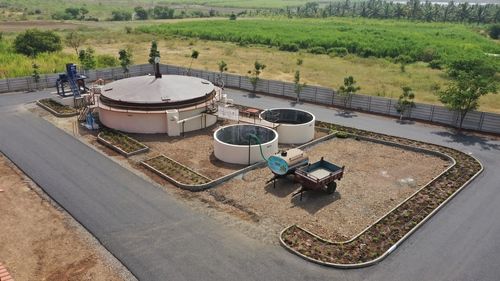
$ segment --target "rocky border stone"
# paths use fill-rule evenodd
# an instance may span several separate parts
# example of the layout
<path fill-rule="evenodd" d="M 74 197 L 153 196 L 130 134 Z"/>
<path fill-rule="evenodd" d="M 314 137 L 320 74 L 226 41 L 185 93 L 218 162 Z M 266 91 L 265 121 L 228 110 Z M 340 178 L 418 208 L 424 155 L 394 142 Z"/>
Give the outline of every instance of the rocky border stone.
<path fill-rule="evenodd" d="M 125 157 L 131 157 L 131 156 L 147 152 L 149 151 L 149 147 L 142 143 L 128 136 L 124 135 L 126 137 L 132 141 L 133 142 L 143 147 L 143 148 L 131 152 L 127 152 L 116 146 L 111 143 L 103 138 L 102 138 L 101 134 L 104 132 L 100 132 L 97 136 L 97 141 L 107 147 L 119 153 Z"/>
<path fill-rule="evenodd" d="M 52 108 L 42 103 L 41 100 L 39 100 L 35 103 L 39 106 L 44 109 L 48 111 L 55 116 L 60 118 L 77 116 L 79 114 L 77 110 L 76 109 L 74 113 L 60 113 L 58 112 Z"/>

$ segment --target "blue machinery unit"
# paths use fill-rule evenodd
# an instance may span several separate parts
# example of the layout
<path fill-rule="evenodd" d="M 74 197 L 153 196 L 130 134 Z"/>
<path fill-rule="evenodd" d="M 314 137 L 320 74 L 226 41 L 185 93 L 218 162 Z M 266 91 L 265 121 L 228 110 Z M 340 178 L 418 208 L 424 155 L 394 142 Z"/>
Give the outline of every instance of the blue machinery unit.
<path fill-rule="evenodd" d="M 56 82 L 57 94 L 64 97 L 72 96 L 76 98 L 80 97 L 82 93 L 84 93 L 89 89 L 85 85 L 85 79 L 88 78 L 84 75 L 77 74 L 77 67 L 75 64 L 71 63 L 66 65 L 66 73 L 60 74 Z M 65 88 L 69 85 L 69 91 Z"/>

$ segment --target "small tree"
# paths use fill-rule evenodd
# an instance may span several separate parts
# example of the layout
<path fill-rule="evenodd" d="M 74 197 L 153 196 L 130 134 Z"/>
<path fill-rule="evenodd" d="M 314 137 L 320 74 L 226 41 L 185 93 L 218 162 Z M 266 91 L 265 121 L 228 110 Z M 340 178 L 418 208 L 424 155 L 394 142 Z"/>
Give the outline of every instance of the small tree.
<path fill-rule="evenodd" d="M 127 76 L 129 72 L 129 67 L 132 63 L 132 54 L 130 50 L 121 49 L 119 52 L 119 58 L 120 64 L 123 70 L 123 73 Z"/>
<path fill-rule="evenodd" d="M 479 98 L 490 93 L 496 93 L 497 89 L 496 82 L 490 78 L 477 75 L 471 73 L 461 72 L 457 77 L 446 89 L 437 93 L 439 100 L 450 110 L 458 112 L 457 121 L 460 129 L 462 128 L 463 122 L 468 112 L 475 110 L 479 107 Z"/>
<path fill-rule="evenodd" d="M 416 106 L 415 105 L 414 101 L 415 95 L 410 87 L 406 86 L 402 88 L 403 92 L 400 96 L 397 103 L 395 107 L 397 111 L 400 115 L 400 121 L 402 121 L 405 114 L 411 111 L 411 109 Z"/>
<path fill-rule="evenodd" d="M 233 13 L 229 16 L 229 20 L 236 20 L 237 18 L 237 16 Z"/>
<path fill-rule="evenodd" d="M 143 7 L 139 6 L 138 6 L 134 8 L 135 16 L 136 19 L 139 20 L 147 20 L 148 18 L 148 13 Z"/>
<path fill-rule="evenodd" d="M 303 63 L 303 61 L 300 57 L 296 62 L 297 66 L 297 70 L 295 71 L 294 80 L 294 88 L 296 95 L 296 102 L 299 103 L 300 101 L 300 95 L 302 91 L 306 84 L 304 83 L 300 83 L 301 76 L 300 75 L 300 67 Z"/>
<path fill-rule="evenodd" d="M 361 89 L 357 84 L 357 83 L 353 77 L 354 76 L 349 76 L 344 78 L 344 83 L 343 85 L 339 87 L 338 93 L 343 99 L 343 104 L 344 108 L 347 108 L 347 106 L 350 102 L 352 98 L 352 94 L 354 94 Z"/>
<path fill-rule="evenodd" d="M 154 65 L 155 63 L 155 58 L 157 57 L 161 57 L 160 55 L 160 51 L 159 53 L 157 43 L 154 39 L 151 44 L 151 48 L 150 50 L 149 57 L 148 61 L 149 63 Z"/>
<path fill-rule="evenodd" d="M 84 70 L 88 70 L 93 69 L 96 67 L 96 59 L 94 53 L 95 53 L 94 49 L 93 49 L 89 47 L 85 50 L 80 50 L 78 57 L 81 65 L 82 66 Z"/>
<path fill-rule="evenodd" d="M 395 60 L 395 62 L 400 64 L 400 71 L 404 73 L 406 70 L 406 65 L 410 63 L 412 61 L 411 57 L 410 57 L 406 55 L 399 55 Z"/>
<path fill-rule="evenodd" d="M 80 16 L 79 19 L 81 20 L 85 20 L 86 15 L 89 13 L 89 10 L 84 7 L 80 7 L 82 8 L 79 8 L 79 12 Z"/>
<path fill-rule="evenodd" d="M 32 75 L 33 78 L 35 83 L 36 83 L 36 87 L 38 90 L 39 86 L 40 77 L 39 70 L 39 66 L 35 63 L 33 63 L 32 66 L 33 70 Z"/>
<path fill-rule="evenodd" d="M 199 57 L 199 52 L 197 50 L 193 50 L 190 57 L 191 57 L 190 65 L 188 71 L 188 75 L 192 74 L 191 73 L 191 70 L 193 61 Z"/>
<path fill-rule="evenodd" d="M 72 31 L 66 35 L 65 40 L 66 45 L 71 48 L 74 49 L 76 54 L 79 55 L 79 50 L 80 46 L 84 44 L 86 40 L 86 38 L 82 35 L 79 33 L 75 31 Z"/>
<path fill-rule="evenodd" d="M 253 88 L 253 92 L 257 91 L 256 90 L 257 85 L 260 78 L 259 77 L 262 72 L 266 67 L 266 65 L 262 63 L 261 63 L 256 60 L 254 63 L 254 68 L 253 70 L 249 70 L 248 73 L 249 74 L 251 75 L 250 80 L 251 83 Z"/>
<path fill-rule="evenodd" d="M 223 80 L 222 82 L 222 80 L 223 72 L 228 70 L 227 63 L 223 60 L 222 60 L 217 63 L 219 72 L 219 79 L 222 85 Z"/>

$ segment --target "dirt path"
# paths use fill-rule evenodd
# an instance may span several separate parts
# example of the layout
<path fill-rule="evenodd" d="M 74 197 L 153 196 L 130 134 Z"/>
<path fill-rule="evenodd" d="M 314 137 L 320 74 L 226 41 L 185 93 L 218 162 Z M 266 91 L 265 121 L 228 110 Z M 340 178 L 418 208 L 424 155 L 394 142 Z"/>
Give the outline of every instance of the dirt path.
<path fill-rule="evenodd" d="M 52 281 L 73 280 L 104 280 L 108 281 L 133 280 L 129 273 L 106 251 L 88 233 L 63 211 L 54 206 L 50 200 L 40 195 L 42 191 L 4 157 L 0 153 L 0 208 L 0 223 L 2 227 L 0 233 L 0 260 L 6 267 L 16 281 L 31 280 L 48 280 Z"/>

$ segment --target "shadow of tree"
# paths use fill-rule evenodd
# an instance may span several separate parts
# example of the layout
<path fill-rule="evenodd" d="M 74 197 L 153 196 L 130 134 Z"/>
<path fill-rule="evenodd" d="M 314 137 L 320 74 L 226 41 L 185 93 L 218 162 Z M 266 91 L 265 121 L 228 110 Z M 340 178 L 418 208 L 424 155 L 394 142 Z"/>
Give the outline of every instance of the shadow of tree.
<path fill-rule="evenodd" d="M 457 143 L 461 144 L 465 146 L 472 146 L 479 145 L 482 149 L 487 150 L 500 150 L 500 144 L 497 140 L 496 142 L 491 138 L 484 136 L 477 135 L 477 134 L 462 132 L 452 129 L 445 131 L 433 132 L 433 134 L 446 138 L 445 142 L 453 143 Z"/>
<path fill-rule="evenodd" d="M 261 98 L 261 97 L 254 93 L 250 93 L 248 94 L 244 94 L 243 97 L 246 97 L 252 99 L 256 99 Z"/>
<path fill-rule="evenodd" d="M 351 118 L 358 117 L 358 116 L 354 111 L 344 110 L 337 110 L 337 113 L 335 113 L 335 117 L 336 116 L 344 118 Z"/>
<path fill-rule="evenodd" d="M 401 125 L 414 125 L 415 123 L 415 121 L 413 120 L 404 119 L 402 120 L 397 119 L 396 122 L 397 123 Z"/>

